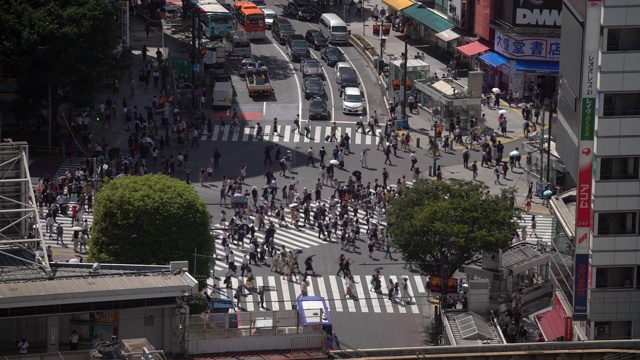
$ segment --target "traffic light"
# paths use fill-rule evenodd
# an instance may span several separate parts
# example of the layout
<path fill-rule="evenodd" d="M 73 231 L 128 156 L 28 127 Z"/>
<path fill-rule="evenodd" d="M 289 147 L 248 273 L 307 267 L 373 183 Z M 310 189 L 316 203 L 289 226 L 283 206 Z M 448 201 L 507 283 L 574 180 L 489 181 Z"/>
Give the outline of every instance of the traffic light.
<path fill-rule="evenodd" d="M 95 116 L 95 118 L 96 122 L 100 122 L 101 118 L 100 114 L 98 112 Z"/>

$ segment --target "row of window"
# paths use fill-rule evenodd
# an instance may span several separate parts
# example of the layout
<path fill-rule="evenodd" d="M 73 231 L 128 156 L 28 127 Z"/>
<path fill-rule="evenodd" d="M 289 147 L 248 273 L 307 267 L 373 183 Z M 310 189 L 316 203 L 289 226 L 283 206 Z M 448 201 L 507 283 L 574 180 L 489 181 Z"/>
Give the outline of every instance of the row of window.
<path fill-rule="evenodd" d="M 640 267 L 628 266 L 630 267 L 596 267 L 596 275 L 595 288 L 605 289 L 603 288 L 616 289 L 640 289 Z"/>
<path fill-rule="evenodd" d="M 599 212 L 597 215 L 597 226 L 596 235 L 636 235 L 637 233 L 638 212 Z"/>

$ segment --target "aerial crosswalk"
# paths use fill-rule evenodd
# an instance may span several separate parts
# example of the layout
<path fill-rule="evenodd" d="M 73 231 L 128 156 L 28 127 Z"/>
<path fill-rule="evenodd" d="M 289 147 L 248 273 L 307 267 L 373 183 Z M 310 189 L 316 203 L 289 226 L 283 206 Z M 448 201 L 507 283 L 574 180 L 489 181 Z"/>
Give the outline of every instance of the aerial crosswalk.
<path fill-rule="evenodd" d="M 552 241 L 555 233 L 556 219 L 552 216 L 544 216 L 536 215 L 536 232 L 537 236 L 532 233 L 531 224 L 532 215 L 524 214 L 523 213 L 522 218 L 519 222 L 521 228 L 526 226 L 527 236 L 526 241 L 531 243 L 535 243 L 539 240 L 541 240 L 545 243 L 548 243 Z"/>
<path fill-rule="evenodd" d="M 326 275 L 322 276 L 308 276 L 309 285 L 308 290 L 308 296 L 321 296 L 325 298 L 330 311 L 341 312 L 417 314 L 422 312 L 427 300 L 425 289 L 426 277 L 418 275 L 405 275 L 395 276 L 381 275 L 381 293 L 375 293 L 370 284 L 371 276 L 367 275 L 354 275 L 354 298 L 346 297 L 346 285 L 342 276 Z M 290 282 L 276 274 L 272 276 L 257 276 L 250 292 L 246 287 L 240 300 L 240 310 L 249 311 L 272 310 L 276 311 L 293 309 L 296 299 L 300 294 L 299 282 L 294 281 Z M 245 284 L 245 278 L 232 278 L 232 288 L 226 288 L 222 280 L 214 279 L 208 279 L 209 292 L 211 297 L 233 298 L 240 283 Z M 401 281 L 408 278 L 408 293 L 411 298 L 410 303 L 408 298 L 400 299 L 401 293 L 393 301 L 389 300 L 386 285 L 391 278 L 394 282 Z M 260 307 L 257 290 L 261 287 L 265 287 L 264 308 Z"/>
<path fill-rule="evenodd" d="M 294 133 L 295 126 L 289 125 L 278 126 L 278 133 L 273 133 L 272 125 L 265 125 L 263 128 L 263 141 L 270 141 L 276 143 L 280 142 L 287 143 L 291 142 L 296 143 L 324 143 L 327 136 L 331 136 L 331 126 L 317 126 L 313 125 L 309 137 L 305 137 L 304 132 L 301 128 L 302 134 L 296 131 Z M 200 136 L 201 141 L 241 142 L 247 142 L 262 141 L 256 135 L 254 126 L 242 126 L 239 130 L 231 132 L 229 126 L 214 125 L 211 133 L 205 133 Z M 376 136 L 381 130 L 376 128 L 376 134 L 365 134 L 361 132 L 355 132 L 355 128 L 349 127 L 338 127 L 336 133 L 337 140 L 342 135 L 348 134 L 351 139 L 350 144 L 356 144 L 375 145 L 377 140 Z"/>
<path fill-rule="evenodd" d="M 278 226 L 278 220 L 273 212 L 266 220 L 266 223 L 273 222 L 276 228 L 275 243 L 277 247 L 285 246 L 286 249 L 305 249 L 321 245 L 339 242 L 339 237 L 333 233 L 331 239 L 323 239 L 318 236 L 318 229 L 309 225 L 303 226 L 303 220 L 298 221 L 300 226 L 297 230 L 290 222 L 291 208 L 284 208 L 286 225 Z M 224 248 L 221 243 L 225 226 L 225 224 L 216 223 L 212 227 L 212 233 L 214 237 L 214 242 L 216 257 L 215 272 L 227 271 L 227 265 L 224 252 Z M 232 260 L 237 264 L 241 264 L 243 260 L 244 255 L 248 255 L 249 240 L 244 240 L 244 248 L 236 243 L 228 242 L 233 253 L 228 260 Z M 360 209 L 357 214 L 361 227 L 361 238 L 366 240 L 366 215 L 364 210 Z M 259 244 L 264 243 L 265 231 L 256 231 L 255 236 Z M 373 214 L 374 221 L 381 226 L 386 226 L 385 220 L 381 214 L 379 219 L 377 214 Z M 357 246 L 361 248 L 366 247 L 366 243 L 362 242 L 357 242 Z M 349 212 L 350 216 L 353 216 L 353 211 L 350 207 Z M 250 219 L 256 222 L 256 218 L 253 214 Z M 321 202 L 328 206 L 328 199 Z"/>
<path fill-rule="evenodd" d="M 57 247 L 64 248 L 73 248 L 73 233 L 74 233 L 71 216 L 71 211 L 66 215 L 59 214 L 56 218 L 57 224 L 53 225 L 52 232 L 47 229 L 45 219 L 41 220 L 40 225 L 41 223 L 43 237 L 46 245 L 51 245 L 53 249 Z M 93 217 L 92 213 L 86 213 L 79 215 L 80 223 L 83 223 L 85 219 L 90 229 L 93 222 Z M 57 236 L 56 232 L 58 223 L 62 226 L 63 230 L 62 240 L 64 244 L 56 242 Z M 86 253 L 83 246 L 82 253 Z M 53 257 L 56 261 L 60 260 Z M 63 261 L 67 259 L 59 259 Z M 80 224 L 75 226 L 81 226 Z"/>

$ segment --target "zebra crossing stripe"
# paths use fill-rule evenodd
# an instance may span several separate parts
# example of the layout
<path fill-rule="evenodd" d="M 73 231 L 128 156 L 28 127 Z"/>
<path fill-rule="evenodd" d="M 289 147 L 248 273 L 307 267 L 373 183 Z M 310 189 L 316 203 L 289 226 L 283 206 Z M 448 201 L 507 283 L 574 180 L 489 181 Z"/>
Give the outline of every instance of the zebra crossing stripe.
<path fill-rule="evenodd" d="M 401 305 L 398 305 L 398 309 L 399 313 L 405 313 L 407 312 L 405 307 Z M 390 279 L 394 281 L 394 284 L 398 282 L 397 281 L 396 276 L 389 276 Z M 401 284 L 398 284 L 399 288 L 401 287 Z M 401 296 L 400 293 L 399 296 Z M 398 298 L 397 300 L 399 300 Z"/>
<path fill-rule="evenodd" d="M 292 303 L 291 302 L 290 286 L 289 281 L 286 280 L 283 275 L 283 280 L 280 282 L 283 290 L 282 299 L 283 297 L 283 305 L 282 310 L 288 310 Z M 296 293 L 295 286 L 294 287 L 294 294 Z"/>
<path fill-rule="evenodd" d="M 363 288 L 361 280 L 359 276 L 358 277 L 354 276 L 354 280 L 356 289 L 357 289 L 356 296 L 357 300 L 360 304 L 361 310 L 364 312 L 368 312 L 368 307 L 366 301 L 367 296 L 366 295 Z"/>
<path fill-rule="evenodd" d="M 412 312 L 415 314 L 419 313 L 419 309 L 417 304 L 417 300 L 415 294 L 412 289 L 412 286 L 411 281 L 407 281 L 408 291 L 408 293 L 411 298 L 411 302 L 409 306 Z"/>
<path fill-rule="evenodd" d="M 271 301 L 271 307 L 273 311 L 279 311 L 280 309 L 278 298 L 278 293 L 274 276 L 268 276 L 267 278 L 269 289 L 269 297 Z"/>
<path fill-rule="evenodd" d="M 213 129 L 212 138 L 213 140 L 217 140 L 219 135 L 220 127 L 219 125 L 215 125 Z"/>
<path fill-rule="evenodd" d="M 248 141 L 250 135 L 251 129 L 247 127 L 246 126 L 243 130 L 243 132 L 242 141 L 244 142 Z"/>
<path fill-rule="evenodd" d="M 240 133 L 239 129 L 236 129 L 233 133 L 232 138 L 231 140 L 235 142 L 236 141 L 238 141 L 239 135 Z"/>
<path fill-rule="evenodd" d="M 311 277 L 313 278 L 307 278 L 307 279 L 309 283 L 309 287 L 308 285 L 307 291 L 309 296 L 316 296 L 315 292 L 315 288 L 313 283 L 313 279 L 315 278 Z M 319 280 L 318 278 L 318 282 L 320 282 Z"/>
<path fill-rule="evenodd" d="M 371 145 L 372 141 L 372 137 L 375 137 L 375 133 L 374 132 L 373 136 L 367 135 L 368 134 L 363 134 L 363 135 L 365 138 L 365 144 L 367 145 Z"/>
<path fill-rule="evenodd" d="M 370 296 L 369 296 L 373 305 L 373 310 L 376 314 L 381 312 L 381 306 L 379 300 L 379 294 L 378 294 L 374 292 L 376 291 L 372 290 L 371 282 L 373 278 L 371 275 L 367 275 L 365 278 L 367 286 L 368 286 Z"/>
<path fill-rule="evenodd" d="M 385 308 L 387 313 L 392 313 L 394 312 L 394 308 L 392 303 L 389 299 L 388 301 L 388 290 L 387 292 L 387 297 L 384 301 Z M 384 276 L 381 276 L 381 281 L 383 285 L 383 286 L 386 290 L 386 285 L 388 284 L 388 280 L 386 280 Z"/>
<path fill-rule="evenodd" d="M 345 297 L 344 295 L 340 293 L 339 289 L 340 288 L 339 283 L 340 281 L 341 283 L 341 278 L 337 276 L 330 276 L 329 278 L 330 286 L 332 294 L 332 299 L 333 297 L 334 301 L 335 310 L 341 312 L 343 311 L 342 301 L 341 299 Z M 328 296 L 325 298 L 329 298 Z"/>
<path fill-rule="evenodd" d="M 352 144 L 353 139 L 351 137 L 351 128 L 346 128 L 345 131 L 345 136 L 348 135 L 350 139 L 350 144 Z"/>
<path fill-rule="evenodd" d="M 324 282 L 322 277 L 318 277 L 319 278 L 316 278 L 317 282 L 317 286 L 319 295 L 320 296 L 326 299 L 330 299 L 326 289 L 325 282 Z M 327 305 L 329 308 L 329 310 L 335 310 L 337 306 L 331 306 L 331 301 L 327 301 Z M 340 301 L 336 301 L 337 304 Z"/>
<path fill-rule="evenodd" d="M 291 130 L 292 126 L 291 125 L 287 125 L 284 127 L 283 140 L 285 142 L 289 142 L 289 139 L 291 135 Z M 275 160 L 280 160 L 278 159 L 277 159 Z"/>

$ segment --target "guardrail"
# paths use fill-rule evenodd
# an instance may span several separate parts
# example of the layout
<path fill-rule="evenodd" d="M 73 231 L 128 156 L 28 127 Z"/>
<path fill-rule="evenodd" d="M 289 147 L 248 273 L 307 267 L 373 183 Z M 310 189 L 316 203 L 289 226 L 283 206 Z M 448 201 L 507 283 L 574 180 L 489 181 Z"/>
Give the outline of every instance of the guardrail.
<path fill-rule="evenodd" d="M 88 350 L 86 351 L 72 351 L 58 352 L 46 353 L 24 354 L 13 356 L 3 356 L 3 360 L 86 360 L 90 359 L 89 352 Z"/>

